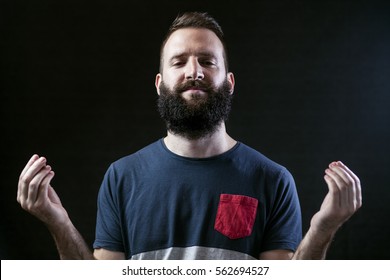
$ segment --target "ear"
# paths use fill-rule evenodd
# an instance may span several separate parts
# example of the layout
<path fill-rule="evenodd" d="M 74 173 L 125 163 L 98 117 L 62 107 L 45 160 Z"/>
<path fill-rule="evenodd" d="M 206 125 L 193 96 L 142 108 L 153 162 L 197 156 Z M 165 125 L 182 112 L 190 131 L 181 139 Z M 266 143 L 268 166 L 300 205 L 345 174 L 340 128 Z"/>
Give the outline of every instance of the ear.
<path fill-rule="evenodd" d="M 232 95 L 234 92 L 235 81 L 234 74 L 232 72 L 228 72 L 227 75 L 227 80 L 230 86 L 230 94 Z"/>
<path fill-rule="evenodd" d="M 159 72 L 156 76 L 155 81 L 155 85 L 157 92 L 158 95 L 160 95 L 160 90 L 159 88 L 162 80 L 162 76 Z"/>

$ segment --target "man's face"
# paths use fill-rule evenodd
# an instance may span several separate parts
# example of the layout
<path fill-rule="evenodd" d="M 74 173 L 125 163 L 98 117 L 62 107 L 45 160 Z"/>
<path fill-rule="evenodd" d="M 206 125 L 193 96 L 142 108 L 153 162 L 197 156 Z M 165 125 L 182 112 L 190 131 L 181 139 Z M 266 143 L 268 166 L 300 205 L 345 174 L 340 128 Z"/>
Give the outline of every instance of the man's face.
<path fill-rule="evenodd" d="M 227 79 L 231 86 L 231 90 L 233 93 L 234 83 L 234 78 L 232 73 L 227 73 L 224 61 L 224 49 L 222 44 L 218 37 L 211 30 L 200 28 L 184 28 L 173 32 L 167 41 L 164 47 L 161 60 L 162 67 L 162 73 L 159 73 L 156 78 L 156 88 L 159 93 L 159 85 L 162 80 L 171 91 L 175 85 L 181 84 L 189 80 L 201 80 L 213 87 L 218 87 Z M 193 95 L 202 95 L 201 91 L 194 89 L 183 93 L 183 97 L 189 101 Z"/>
<path fill-rule="evenodd" d="M 166 86 L 172 90 L 177 84 L 181 84 L 189 80 L 201 80 L 215 87 L 220 86 L 227 77 L 233 90 L 234 82 L 233 74 L 226 72 L 224 57 L 224 49 L 222 44 L 218 37 L 210 30 L 202 28 L 184 28 L 173 32 L 167 41 L 164 47 L 161 60 L 162 67 L 162 73 L 157 74 L 156 81 L 157 92 L 159 89 L 159 83 L 163 80 Z M 189 100 L 192 95 L 202 95 L 201 91 L 192 90 L 183 94 L 184 99 Z"/>
<path fill-rule="evenodd" d="M 231 95 L 234 88 L 234 77 L 232 73 L 227 73 L 225 67 L 223 45 L 217 36 L 211 31 L 206 29 L 185 28 L 178 30 L 171 34 L 165 45 L 162 55 L 162 72 L 156 76 L 156 86 L 159 96 L 159 111 L 163 118 L 167 121 L 168 129 L 188 137 L 189 134 L 196 135 L 200 137 L 212 132 L 214 128 L 227 118 L 227 115 L 230 110 Z M 178 122 L 185 125 L 176 131 L 168 124 Z M 199 126 L 209 127 L 208 131 L 186 131 L 182 130 L 190 129 L 195 130 Z M 173 116 L 168 112 L 177 112 L 180 107 L 180 113 Z M 187 126 L 188 122 L 192 124 Z"/>

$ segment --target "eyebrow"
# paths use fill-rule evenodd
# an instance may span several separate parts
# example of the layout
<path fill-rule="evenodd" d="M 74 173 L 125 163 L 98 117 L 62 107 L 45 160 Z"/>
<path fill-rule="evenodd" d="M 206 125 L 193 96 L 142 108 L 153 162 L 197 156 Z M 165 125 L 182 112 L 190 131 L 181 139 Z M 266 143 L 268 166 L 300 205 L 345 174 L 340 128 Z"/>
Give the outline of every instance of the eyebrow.
<path fill-rule="evenodd" d="M 208 58 L 216 59 L 218 57 L 211 52 L 204 51 L 202 52 L 198 52 L 194 54 L 197 56 L 203 58 L 207 57 Z M 180 53 L 176 55 L 174 55 L 168 60 L 171 61 L 178 59 L 182 59 L 187 57 L 193 54 L 191 53 L 183 52 L 185 53 Z"/>

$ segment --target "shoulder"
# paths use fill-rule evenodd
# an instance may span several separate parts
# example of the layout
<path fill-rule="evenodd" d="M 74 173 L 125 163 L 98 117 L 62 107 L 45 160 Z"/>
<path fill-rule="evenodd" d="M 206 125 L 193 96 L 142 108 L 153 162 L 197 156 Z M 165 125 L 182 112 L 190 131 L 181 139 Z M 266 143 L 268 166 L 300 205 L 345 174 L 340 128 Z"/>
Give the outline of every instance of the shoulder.
<path fill-rule="evenodd" d="M 162 150 L 160 141 L 157 141 L 133 153 L 123 157 L 111 163 L 106 171 L 103 182 L 108 182 L 112 185 L 115 185 L 119 182 L 127 182 L 128 180 L 132 180 L 141 174 L 145 174 L 145 170 L 150 170 L 150 167 L 153 166 L 158 165 L 160 156 L 158 154 Z"/>
<path fill-rule="evenodd" d="M 236 160 L 238 161 L 247 168 L 255 168 L 264 172 L 264 173 L 274 177 L 277 176 L 285 176 L 290 177 L 291 175 L 287 168 L 280 164 L 272 160 L 257 150 L 244 144 L 245 143 L 240 143 L 237 149 L 237 153 L 235 156 Z"/>
<path fill-rule="evenodd" d="M 127 168 L 127 167 L 135 164 L 135 163 L 139 164 L 140 162 L 145 161 L 155 160 L 159 158 L 161 153 L 162 153 L 162 147 L 161 142 L 162 141 L 158 140 L 133 153 L 118 159 L 111 164 L 111 168 L 118 169 Z"/>

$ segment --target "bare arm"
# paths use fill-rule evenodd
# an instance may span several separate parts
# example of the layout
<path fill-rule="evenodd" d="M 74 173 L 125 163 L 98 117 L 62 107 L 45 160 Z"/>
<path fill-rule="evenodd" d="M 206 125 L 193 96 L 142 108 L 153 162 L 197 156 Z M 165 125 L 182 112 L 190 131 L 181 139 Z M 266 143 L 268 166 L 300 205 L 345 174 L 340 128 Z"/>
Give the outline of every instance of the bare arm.
<path fill-rule="evenodd" d="M 96 259 L 103 260 L 123 260 L 125 259 L 125 255 L 123 252 L 111 251 L 106 249 L 100 248 L 94 250 L 94 256 Z"/>
<path fill-rule="evenodd" d="M 45 158 L 34 155 L 29 161 L 23 170 L 19 178 L 17 196 L 17 200 L 23 209 L 35 216 L 47 226 L 54 239 L 61 259 L 94 259 L 93 254 L 84 240 L 72 223 L 58 196 L 49 183 L 55 175 L 51 168 L 47 163 Z"/>
<path fill-rule="evenodd" d="M 67 225 L 60 226 L 57 228 L 53 228 L 52 226 L 48 226 L 49 229 L 55 241 L 60 258 L 64 260 L 66 259 L 79 260 L 91 260 L 96 259 L 81 235 L 71 222 L 70 219 Z"/>
<path fill-rule="evenodd" d="M 362 203 L 361 187 L 359 178 L 346 166 L 341 161 L 330 163 L 328 170 L 326 169 L 324 178 L 328 186 L 329 191 L 324 200 L 319 211 L 312 217 L 310 228 L 294 254 L 293 259 L 325 259 L 327 250 L 337 230 L 361 207 Z"/>
<path fill-rule="evenodd" d="M 322 204 L 320 209 L 313 217 L 311 221 L 311 225 L 308 231 L 295 253 L 287 250 L 273 250 L 260 253 L 259 259 L 272 260 L 303 259 L 325 259 L 327 250 L 331 243 L 334 236 L 341 225 L 346 221 L 361 207 L 362 203 L 361 187 L 359 178 L 346 166 L 340 162 L 332 162 L 326 171 L 325 180 L 328 186 L 329 191 Z"/>
<path fill-rule="evenodd" d="M 278 250 L 273 250 L 267 251 L 260 253 L 259 259 L 262 260 L 288 260 L 292 259 L 294 253 L 292 252 L 294 251 L 280 249 Z"/>

